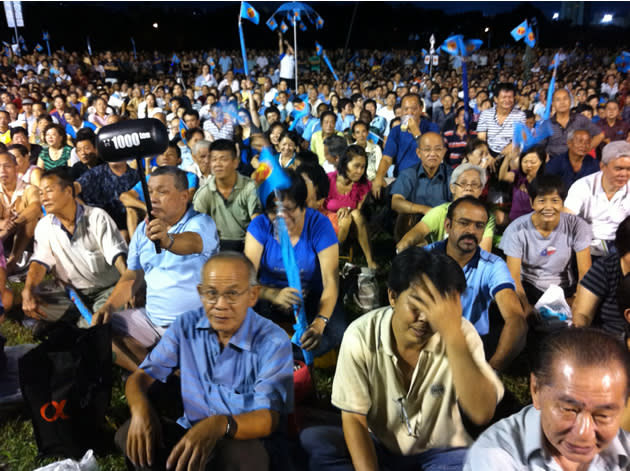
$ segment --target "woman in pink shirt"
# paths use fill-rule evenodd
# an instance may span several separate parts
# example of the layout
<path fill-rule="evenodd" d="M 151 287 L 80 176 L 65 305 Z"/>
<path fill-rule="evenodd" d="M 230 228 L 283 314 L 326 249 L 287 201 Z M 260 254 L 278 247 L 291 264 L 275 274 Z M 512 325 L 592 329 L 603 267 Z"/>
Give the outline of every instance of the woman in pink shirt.
<path fill-rule="evenodd" d="M 369 268 L 378 268 L 373 258 L 366 221 L 360 211 L 367 195 L 371 189 L 371 184 L 366 177 L 367 157 L 364 149 L 357 145 L 350 145 L 338 162 L 337 171 L 329 173 L 330 189 L 329 194 L 324 203 L 326 214 L 332 223 L 340 243 L 344 242 L 348 235 L 352 224 L 356 227 L 358 241 L 364 253 Z"/>

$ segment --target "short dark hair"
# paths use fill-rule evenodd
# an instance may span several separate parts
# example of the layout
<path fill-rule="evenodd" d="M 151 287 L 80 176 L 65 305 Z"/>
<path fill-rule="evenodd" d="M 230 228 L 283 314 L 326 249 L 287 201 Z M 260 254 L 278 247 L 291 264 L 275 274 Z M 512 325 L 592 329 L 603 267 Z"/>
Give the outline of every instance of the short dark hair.
<path fill-rule="evenodd" d="M 313 152 L 309 150 L 305 150 L 307 151 L 302 151 L 297 153 L 296 160 L 300 162 L 300 165 L 304 164 L 313 165 L 319 165 L 319 159 L 317 155 Z"/>
<path fill-rule="evenodd" d="M 420 247 L 411 247 L 394 256 L 388 279 L 388 288 L 397 295 L 408 289 L 411 284 L 421 280 L 422 275 L 426 274 L 434 284 L 440 293 L 463 293 L 466 288 L 466 280 L 463 272 L 459 265 L 450 257 L 445 254 L 434 251 L 428 251 Z"/>
<path fill-rule="evenodd" d="M 567 189 L 561 177 L 557 175 L 539 175 L 534 180 L 527 185 L 528 195 L 532 201 L 537 197 L 551 194 L 557 192 L 563 202 L 567 195 Z"/>
<path fill-rule="evenodd" d="M 322 113 L 321 114 L 319 118 L 320 119 L 320 123 L 323 123 L 323 120 L 328 116 L 332 116 L 335 120 L 336 122 L 337 116 L 333 111 L 327 110 Z"/>
<path fill-rule="evenodd" d="M 404 95 L 403 95 L 401 99 L 401 105 L 403 100 L 409 97 L 412 97 L 417 99 L 420 107 L 422 108 L 423 106 L 423 101 L 421 97 L 417 94 L 413 93 L 408 93 Z"/>
<path fill-rule="evenodd" d="M 64 114 L 67 114 L 73 117 L 80 117 L 80 114 L 78 110 L 73 106 L 70 106 L 64 109 Z"/>
<path fill-rule="evenodd" d="M 163 154 L 169 148 L 173 148 L 176 150 L 177 156 L 180 160 L 181 158 L 181 150 L 177 144 L 176 140 L 171 140 L 173 141 L 169 141 L 167 147 L 164 151 Z"/>
<path fill-rule="evenodd" d="M 356 156 L 360 156 L 364 158 L 366 164 L 363 175 L 359 181 L 360 183 L 364 183 L 367 179 L 366 172 L 367 174 L 367 155 L 365 151 L 361 146 L 357 145 L 351 145 L 346 148 L 346 150 L 340 158 L 338 162 L 337 167 L 338 174 L 344 177 L 347 177 L 347 167 L 351 160 Z"/>
<path fill-rule="evenodd" d="M 22 156 L 29 157 L 30 154 L 28 150 L 25 145 L 19 144 L 12 144 L 7 147 L 7 151 L 13 150 L 17 150 Z"/>
<path fill-rule="evenodd" d="M 197 110 L 190 108 L 188 108 L 183 114 L 183 116 L 190 115 L 188 116 L 193 116 L 197 119 L 199 119 L 199 114 Z"/>
<path fill-rule="evenodd" d="M 497 84 L 496 85 L 494 91 L 494 96 L 497 98 L 501 91 L 512 92 L 515 96 L 516 94 L 516 89 L 514 85 L 510 83 L 505 82 L 501 82 Z"/>
<path fill-rule="evenodd" d="M 305 173 L 315 186 L 317 199 L 327 198 L 330 190 L 330 182 L 324 169 L 317 163 L 312 164 L 310 163 L 303 163 L 297 167 L 296 172 L 301 175 Z"/>
<path fill-rule="evenodd" d="M 158 167 L 150 174 L 150 178 L 156 176 L 169 175 L 173 176 L 175 188 L 179 191 L 188 191 L 188 181 L 186 172 L 174 166 L 161 166 L 163 167 Z"/>
<path fill-rule="evenodd" d="M 264 112 L 265 117 L 270 114 L 275 113 L 279 115 L 277 116 L 280 116 L 280 112 L 278 108 L 276 106 L 272 105 L 268 107 L 267 107 Z"/>
<path fill-rule="evenodd" d="M 75 196 L 74 184 L 73 183 L 74 179 L 73 179 L 70 167 L 61 166 L 63 167 L 57 167 L 46 170 L 42 173 L 41 180 L 45 178 L 56 178 L 57 182 L 60 186 L 62 190 L 68 187 L 72 188 L 72 195 Z"/>
<path fill-rule="evenodd" d="M 575 366 L 587 368 L 592 367 L 602 367 L 608 369 L 615 363 L 621 366 L 626 376 L 626 397 L 630 386 L 630 358 L 627 348 L 617 339 L 611 335 L 599 329 L 583 327 L 579 328 L 566 328 L 548 335 L 543 339 L 533 359 L 532 366 L 532 372 L 540 385 L 552 386 L 553 382 L 554 368 L 557 362 L 563 359 L 568 359 L 575 362 Z"/>
<path fill-rule="evenodd" d="M 370 128 L 369 124 L 363 121 L 359 120 L 353 122 L 351 130 L 353 134 L 355 131 L 356 126 L 361 126 L 359 125 L 365 126 L 365 127 L 368 131 L 368 133 Z"/>
<path fill-rule="evenodd" d="M 295 202 L 296 206 L 304 209 L 306 205 L 307 193 L 307 188 L 303 177 L 292 169 L 283 169 L 290 181 L 290 185 L 289 187 L 278 192 L 280 200 L 287 199 Z M 265 209 L 268 213 L 274 211 L 276 205 L 274 199 L 276 194 L 272 192 L 264 203 L 265 203 Z"/>
<path fill-rule="evenodd" d="M 346 152 L 347 144 L 345 138 L 338 135 L 334 134 L 326 138 L 323 143 L 328 147 L 328 151 L 331 156 L 336 157 L 340 157 Z"/>
<path fill-rule="evenodd" d="M 90 141 L 95 148 L 96 146 L 96 142 L 97 136 L 91 128 L 81 128 L 76 134 L 74 141 L 75 145 L 82 141 Z"/>
<path fill-rule="evenodd" d="M 464 203 L 468 203 L 479 208 L 483 208 L 486 213 L 486 216 L 489 217 L 489 213 L 487 208 L 485 204 L 479 199 L 471 195 L 466 195 L 454 201 L 449 205 L 446 216 L 446 219 L 453 220 L 454 213 L 459 205 Z"/>
<path fill-rule="evenodd" d="M 28 137 L 28 133 L 27 129 L 21 126 L 18 126 L 10 128 L 10 132 L 11 140 L 17 134 L 22 134 L 26 137 Z"/>
<path fill-rule="evenodd" d="M 43 135 L 45 136 L 50 129 L 54 129 L 59 133 L 62 138 L 62 145 L 64 146 L 66 145 L 67 135 L 65 130 L 63 126 L 59 124 L 50 122 L 44 129 Z"/>
<path fill-rule="evenodd" d="M 209 149 L 210 152 L 215 151 L 229 151 L 234 159 L 237 157 L 237 151 L 235 143 L 233 141 L 226 139 L 217 139 L 210 144 Z"/>

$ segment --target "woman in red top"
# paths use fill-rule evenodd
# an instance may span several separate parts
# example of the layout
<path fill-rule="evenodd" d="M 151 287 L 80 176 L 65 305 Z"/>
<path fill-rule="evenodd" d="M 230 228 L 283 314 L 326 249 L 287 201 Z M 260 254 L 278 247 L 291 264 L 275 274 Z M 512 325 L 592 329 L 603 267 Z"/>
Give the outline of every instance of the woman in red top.
<path fill-rule="evenodd" d="M 361 208 L 367 195 L 371 189 L 371 184 L 368 180 L 366 175 L 367 157 L 364 149 L 357 145 L 350 145 L 338 162 L 337 171 L 329 173 L 330 189 L 329 194 L 324 203 L 324 208 L 328 217 L 332 223 L 340 243 L 344 242 L 348 235 L 352 225 L 356 226 L 358 241 L 366 258 L 368 267 L 376 270 L 377 266 L 373 258 L 366 222 L 361 213 Z"/>

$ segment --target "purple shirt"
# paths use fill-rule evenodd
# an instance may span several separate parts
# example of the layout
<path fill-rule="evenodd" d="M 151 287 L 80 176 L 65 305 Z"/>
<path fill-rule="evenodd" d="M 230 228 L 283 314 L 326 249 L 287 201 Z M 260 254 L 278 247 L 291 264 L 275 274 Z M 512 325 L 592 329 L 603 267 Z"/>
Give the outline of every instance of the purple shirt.
<path fill-rule="evenodd" d="M 513 185 L 512 200 L 512 204 L 509 216 L 512 221 L 521 216 L 529 213 L 533 211 L 527 189 L 528 181 L 525 175 L 520 170 L 513 171 L 515 175 L 515 179 Z"/>

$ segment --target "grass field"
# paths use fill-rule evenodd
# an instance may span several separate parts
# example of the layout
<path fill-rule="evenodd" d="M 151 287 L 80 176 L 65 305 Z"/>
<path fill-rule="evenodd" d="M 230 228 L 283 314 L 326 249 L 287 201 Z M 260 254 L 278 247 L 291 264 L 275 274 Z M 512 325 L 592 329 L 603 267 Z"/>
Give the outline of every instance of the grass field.
<path fill-rule="evenodd" d="M 30 471 L 56 460 L 52 459 L 39 459 L 30 419 L 23 413 L 7 418 L 2 418 L 0 424 L 0 471 Z M 113 436 L 117 428 L 130 417 L 124 393 L 123 370 L 114 365 L 114 382 L 111 402 L 106 414 L 106 429 L 109 440 L 104 446 L 104 452 L 96 457 L 102 471 L 119 471 L 125 469 L 124 459 L 113 443 Z M 393 248 L 390 240 L 377 237 L 373 242 L 380 267 L 377 277 L 381 294 L 381 301 L 386 301 L 385 292 L 386 275 L 390 267 L 393 256 Z M 330 407 L 330 397 L 334 368 L 315 368 L 313 372 L 314 385 L 316 393 L 314 407 Z M 507 390 L 511 392 L 522 405 L 531 402 L 528 390 L 528 382 L 522 368 L 517 368 L 517 373 L 510 375 L 502 375 L 501 378 Z M 0 332 L 7 340 L 7 345 L 13 345 L 29 343 L 36 343 L 29 330 L 10 319 L 0 324 Z M 362 314 L 354 305 L 346 303 L 348 323 Z M 361 265 L 366 262 L 355 246 L 353 263 Z M 12 289 L 17 293 L 16 306 L 20 304 L 19 295 L 21 284 L 13 282 Z M 347 254 L 347 250 L 342 250 L 342 255 Z M 340 268 L 346 263 L 342 259 Z"/>

